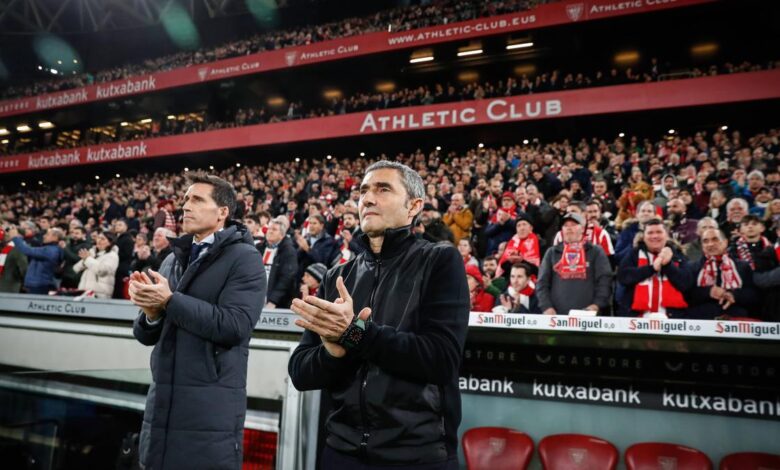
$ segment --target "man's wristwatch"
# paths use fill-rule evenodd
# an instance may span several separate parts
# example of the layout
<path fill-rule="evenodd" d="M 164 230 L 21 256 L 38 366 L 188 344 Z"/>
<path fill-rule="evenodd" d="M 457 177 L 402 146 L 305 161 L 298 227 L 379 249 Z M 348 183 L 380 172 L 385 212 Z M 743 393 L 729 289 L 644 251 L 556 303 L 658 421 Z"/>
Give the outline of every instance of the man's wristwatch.
<path fill-rule="evenodd" d="M 366 327 L 365 325 L 365 321 L 356 316 L 339 339 L 337 343 L 347 349 L 351 349 L 357 347 L 363 339 Z"/>

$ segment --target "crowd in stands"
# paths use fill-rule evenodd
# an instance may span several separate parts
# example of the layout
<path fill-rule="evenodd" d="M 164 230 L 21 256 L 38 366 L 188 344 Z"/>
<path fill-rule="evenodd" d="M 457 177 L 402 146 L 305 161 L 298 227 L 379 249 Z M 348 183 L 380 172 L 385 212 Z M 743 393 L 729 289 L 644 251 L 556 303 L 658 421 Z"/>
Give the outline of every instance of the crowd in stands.
<path fill-rule="evenodd" d="M 270 123 L 387 109 L 531 94 L 591 87 L 653 82 L 662 79 L 663 75 L 658 59 L 652 58 L 646 70 L 612 68 L 606 74 L 599 70 L 590 74 L 557 70 L 539 73 L 534 76 L 525 75 L 493 81 L 460 83 L 440 83 L 400 89 L 392 92 L 357 93 L 351 96 L 333 99 L 325 106 L 308 106 L 291 98 L 286 106 L 273 108 L 262 106 L 240 108 L 232 112 L 229 118 L 219 119 L 204 113 L 184 114 L 175 119 L 164 116 L 152 118 L 152 123 L 141 129 L 130 129 L 115 123 L 112 135 L 101 131 L 101 127 L 84 130 L 82 139 L 64 139 L 61 144 L 37 145 L 35 139 L 25 144 L 15 141 L 4 147 L 0 147 L 0 155 L 7 155 L 140 139 Z M 678 74 L 676 79 L 750 72 L 780 68 L 780 61 L 771 61 L 764 64 L 755 64 L 745 61 L 737 65 L 728 63 L 703 69 L 693 68 L 689 74 Z"/>
<path fill-rule="evenodd" d="M 166 71 L 219 60 L 290 47 L 381 31 L 397 32 L 528 10 L 549 0 L 434 0 L 420 5 L 412 5 L 381 11 L 367 17 L 346 19 L 319 25 L 309 25 L 282 31 L 271 31 L 257 34 L 211 48 L 202 48 L 195 51 L 184 51 L 161 57 L 148 59 L 136 64 L 128 64 L 104 70 L 41 81 L 30 84 L 7 87 L 0 96 L 4 99 L 32 96 L 86 86 L 93 84 L 125 79 L 135 75 Z"/>
<path fill-rule="evenodd" d="M 656 316 L 703 319 L 748 317 L 780 321 L 780 172 L 776 163 L 780 152 L 780 130 L 774 129 L 747 138 L 738 131 L 720 129 L 686 136 L 674 134 L 651 140 L 633 136 L 606 141 L 597 139 L 476 148 L 465 152 L 417 151 L 390 157 L 416 169 L 426 184 L 426 196 L 419 220 L 411 229 L 422 238 L 453 243 L 463 257 L 475 311 L 499 311 L 559 314 L 587 310 L 603 315 Z M 180 231 L 181 197 L 187 186 L 186 174 L 156 173 L 102 183 L 0 195 L 0 221 L 4 228 L 0 274 L 0 290 L 122 297 L 123 280 L 132 270 L 155 269 L 170 251 L 169 238 Z M 310 160 L 228 168 L 217 173 L 237 187 L 239 206 L 234 217 L 245 224 L 254 235 L 269 275 L 269 307 L 287 307 L 292 298 L 316 290 L 324 272 L 365 249 L 359 230 L 358 204 L 360 175 L 371 162 L 389 157 L 379 154 L 374 158 Z"/>

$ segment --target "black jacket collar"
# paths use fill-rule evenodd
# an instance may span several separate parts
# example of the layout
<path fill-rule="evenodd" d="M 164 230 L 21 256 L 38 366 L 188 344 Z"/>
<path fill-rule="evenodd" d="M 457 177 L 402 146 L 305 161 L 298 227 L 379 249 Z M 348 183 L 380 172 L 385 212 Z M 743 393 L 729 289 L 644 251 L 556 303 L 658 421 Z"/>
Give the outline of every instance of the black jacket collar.
<path fill-rule="evenodd" d="M 361 231 L 356 235 L 356 239 L 361 246 L 365 248 L 365 252 L 369 259 L 389 259 L 394 257 L 406 250 L 416 239 L 411 232 L 411 225 L 385 230 L 383 244 L 380 252 L 378 256 L 372 252 L 368 235 Z"/>
<path fill-rule="evenodd" d="M 228 221 L 223 230 L 214 233 L 214 241 L 206 256 L 212 258 L 218 254 L 225 246 L 235 243 L 247 243 L 253 246 L 253 240 L 251 235 L 242 223 L 235 221 Z M 182 265 L 187 265 L 188 260 L 193 241 L 193 234 L 187 234 L 177 238 L 169 238 L 170 244 L 176 257 Z"/>

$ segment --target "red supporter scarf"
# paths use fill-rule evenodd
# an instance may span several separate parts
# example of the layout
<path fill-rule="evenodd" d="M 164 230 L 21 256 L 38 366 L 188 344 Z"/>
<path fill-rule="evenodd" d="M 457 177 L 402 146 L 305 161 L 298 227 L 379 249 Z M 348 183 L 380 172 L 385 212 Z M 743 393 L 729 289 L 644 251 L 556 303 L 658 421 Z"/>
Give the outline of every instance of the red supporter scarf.
<path fill-rule="evenodd" d="M 614 248 L 611 240 L 607 232 L 597 225 L 593 224 L 589 224 L 583 234 L 583 242 L 588 242 L 595 246 L 600 246 L 608 256 L 614 255 Z M 553 245 L 559 245 L 562 241 L 562 232 L 558 231 L 554 239 Z"/>
<path fill-rule="evenodd" d="M 775 243 L 774 248 L 775 253 L 777 262 L 780 262 L 780 241 L 779 241 Z"/>
<path fill-rule="evenodd" d="M 636 285 L 634 289 L 634 296 L 631 310 L 642 312 L 658 312 L 660 307 L 667 308 L 687 308 L 688 306 L 681 292 L 676 289 L 668 279 L 668 278 L 658 271 L 651 276 Z M 644 250 L 639 250 L 638 267 L 651 265 L 657 256 Z"/>
<path fill-rule="evenodd" d="M 0 276 L 3 274 L 5 267 L 7 256 L 14 248 L 14 244 L 11 240 L 2 249 L 0 252 Z"/>
<path fill-rule="evenodd" d="M 736 264 L 726 253 L 719 257 L 708 257 L 698 276 L 697 285 L 701 287 L 708 287 L 715 286 L 718 272 L 721 274 L 721 280 L 720 287 L 727 290 L 738 289 L 742 287 L 742 280 L 737 270 Z"/>
<path fill-rule="evenodd" d="M 583 243 L 564 243 L 562 256 L 557 264 L 553 268 L 561 279 L 587 279 L 587 262 L 586 258 L 585 247 Z"/>
<path fill-rule="evenodd" d="M 736 247 L 739 260 L 747 262 L 754 271 L 756 267 L 754 259 L 749 247 L 747 240 L 743 237 L 739 237 L 736 243 Z M 770 245 L 769 241 L 765 237 L 761 237 L 760 241 L 762 244 L 762 249 L 766 248 Z"/>
<path fill-rule="evenodd" d="M 523 261 L 525 261 L 536 266 L 539 266 L 541 260 L 539 243 L 537 235 L 532 232 L 524 239 L 520 239 L 516 234 L 509 241 L 499 262 L 499 265 L 503 264 L 509 257 L 519 253 L 523 257 Z"/>
<path fill-rule="evenodd" d="M 513 304 L 518 304 L 523 305 L 526 309 L 530 309 L 530 301 L 535 292 L 535 286 L 536 276 L 532 275 L 529 279 L 525 288 L 522 289 L 519 293 L 514 290 L 511 286 L 508 289 L 508 293 L 512 298 Z"/>

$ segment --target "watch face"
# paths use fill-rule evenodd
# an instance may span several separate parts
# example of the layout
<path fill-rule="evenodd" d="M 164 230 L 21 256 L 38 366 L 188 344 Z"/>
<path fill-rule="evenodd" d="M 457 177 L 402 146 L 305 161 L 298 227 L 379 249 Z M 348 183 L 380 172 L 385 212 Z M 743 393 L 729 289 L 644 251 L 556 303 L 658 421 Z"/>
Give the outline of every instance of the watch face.
<path fill-rule="evenodd" d="M 354 325 L 351 325 L 347 334 L 345 341 L 354 345 L 358 344 L 362 339 L 364 330 Z"/>

